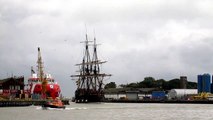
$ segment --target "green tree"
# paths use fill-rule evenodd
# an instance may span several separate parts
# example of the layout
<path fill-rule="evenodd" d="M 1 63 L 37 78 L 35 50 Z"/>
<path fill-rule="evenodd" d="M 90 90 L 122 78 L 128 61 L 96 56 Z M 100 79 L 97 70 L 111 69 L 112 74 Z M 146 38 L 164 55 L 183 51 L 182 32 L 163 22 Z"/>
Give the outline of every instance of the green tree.
<path fill-rule="evenodd" d="M 138 88 L 138 86 L 139 88 L 138 83 L 131 83 L 126 86 L 127 87 L 134 88 Z"/>
<path fill-rule="evenodd" d="M 165 86 L 166 81 L 163 79 L 158 79 L 160 80 L 156 80 L 156 84 L 157 88 L 163 89 L 164 84 Z"/>
<path fill-rule="evenodd" d="M 156 80 L 152 77 L 145 77 L 143 81 L 134 83 L 130 83 L 125 85 L 126 84 L 119 85 L 123 87 L 138 88 L 158 88 L 162 90 L 167 90 L 176 89 L 180 88 L 180 80 L 178 79 L 174 79 L 167 81 L 163 79 Z M 196 89 L 197 87 L 197 83 L 195 82 L 188 82 L 187 84 L 187 88 L 190 89 Z"/>
<path fill-rule="evenodd" d="M 180 79 L 173 79 L 169 81 L 168 80 L 169 89 L 179 89 L 180 87 Z"/>
<path fill-rule="evenodd" d="M 197 83 L 195 82 L 188 82 L 187 85 L 187 89 L 197 89 Z"/>
<path fill-rule="evenodd" d="M 148 88 L 152 88 L 156 86 L 155 83 L 155 79 L 152 77 L 145 77 L 143 82 L 144 86 L 144 87 Z"/>
<path fill-rule="evenodd" d="M 116 88 L 116 83 L 115 82 L 111 82 L 107 84 L 106 84 L 104 88 L 105 89 L 112 88 Z"/>

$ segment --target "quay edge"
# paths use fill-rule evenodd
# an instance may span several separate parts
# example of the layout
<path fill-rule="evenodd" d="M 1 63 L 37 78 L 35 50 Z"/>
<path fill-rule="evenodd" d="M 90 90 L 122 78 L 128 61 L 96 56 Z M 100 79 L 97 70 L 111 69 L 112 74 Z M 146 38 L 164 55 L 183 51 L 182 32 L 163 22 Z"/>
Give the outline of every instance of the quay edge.
<path fill-rule="evenodd" d="M 36 106 L 40 106 L 44 105 L 46 101 L 44 100 L 4 100 L 0 101 L 0 107 L 21 107 L 35 105 Z M 64 104 L 65 105 L 69 105 L 69 100 L 62 100 L 62 101 Z"/>
<path fill-rule="evenodd" d="M 213 104 L 213 101 L 211 100 L 104 100 L 104 102 L 113 103 L 152 103 L 167 104 Z"/>

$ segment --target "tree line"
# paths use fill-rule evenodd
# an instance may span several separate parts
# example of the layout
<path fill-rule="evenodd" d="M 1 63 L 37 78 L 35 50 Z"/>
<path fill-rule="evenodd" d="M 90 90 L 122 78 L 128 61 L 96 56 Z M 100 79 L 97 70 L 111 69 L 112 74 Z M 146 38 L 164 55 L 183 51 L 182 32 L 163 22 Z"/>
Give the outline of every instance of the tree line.
<path fill-rule="evenodd" d="M 134 82 L 127 84 L 125 84 L 117 85 L 123 88 L 159 88 L 160 90 L 164 90 L 179 89 L 180 87 L 180 79 L 174 79 L 167 81 L 163 79 L 154 80 L 156 79 L 152 77 L 145 77 L 143 81 L 138 82 Z M 187 89 L 197 89 L 197 84 L 198 83 L 194 82 L 187 81 Z M 106 89 L 111 88 L 116 88 L 117 86 L 115 82 L 109 82 L 111 83 L 107 83 L 104 88 Z"/>

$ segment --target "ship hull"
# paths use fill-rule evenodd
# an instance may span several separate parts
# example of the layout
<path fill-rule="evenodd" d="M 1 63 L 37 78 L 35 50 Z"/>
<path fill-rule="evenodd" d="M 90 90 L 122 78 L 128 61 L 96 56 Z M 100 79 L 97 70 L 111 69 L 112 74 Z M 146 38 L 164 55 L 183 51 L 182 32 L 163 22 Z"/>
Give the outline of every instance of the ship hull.
<path fill-rule="evenodd" d="M 46 97 L 52 97 L 54 100 L 57 96 L 58 98 L 61 91 L 60 86 L 58 84 L 52 83 L 48 83 L 46 86 Z M 30 89 L 32 95 L 33 94 L 41 94 L 42 92 L 42 84 L 40 83 L 34 83 Z"/>
<path fill-rule="evenodd" d="M 82 103 L 97 102 L 102 102 L 104 97 L 103 93 L 98 91 L 88 90 L 76 90 L 75 95 L 75 102 L 78 103 Z"/>
<path fill-rule="evenodd" d="M 55 99 L 57 100 L 50 101 L 46 101 L 45 104 L 42 105 L 42 106 L 44 109 L 49 108 L 54 108 L 65 109 L 65 106 L 62 101 L 58 99 L 59 100 Z"/>
<path fill-rule="evenodd" d="M 52 108 L 65 109 L 65 106 L 61 106 L 53 105 L 45 104 L 42 106 L 45 110 L 45 108 Z"/>

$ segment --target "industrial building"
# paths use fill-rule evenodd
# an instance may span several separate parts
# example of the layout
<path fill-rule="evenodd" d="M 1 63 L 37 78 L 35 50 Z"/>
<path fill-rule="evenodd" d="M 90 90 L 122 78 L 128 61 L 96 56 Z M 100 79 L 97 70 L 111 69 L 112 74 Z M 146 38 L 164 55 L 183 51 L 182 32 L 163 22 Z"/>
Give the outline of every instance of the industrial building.
<path fill-rule="evenodd" d="M 126 91 L 126 98 L 129 100 L 138 100 L 138 95 L 139 91 Z"/>
<path fill-rule="evenodd" d="M 20 94 L 24 92 L 24 77 L 22 76 L 20 77 L 12 77 L 1 80 L 0 81 L 0 96 L 8 97 L 9 99 L 9 97 L 12 98 L 19 97 Z"/>
<path fill-rule="evenodd" d="M 159 91 L 159 89 L 157 88 L 112 88 L 108 89 L 104 91 L 105 95 L 104 94 L 105 99 L 112 99 L 116 100 L 120 99 L 124 99 L 132 101 L 137 100 L 135 101 L 145 99 L 151 99 L 152 97 L 152 92 L 155 91 Z M 156 98 L 157 96 L 158 95 L 160 94 L 155 94 Z"/>

